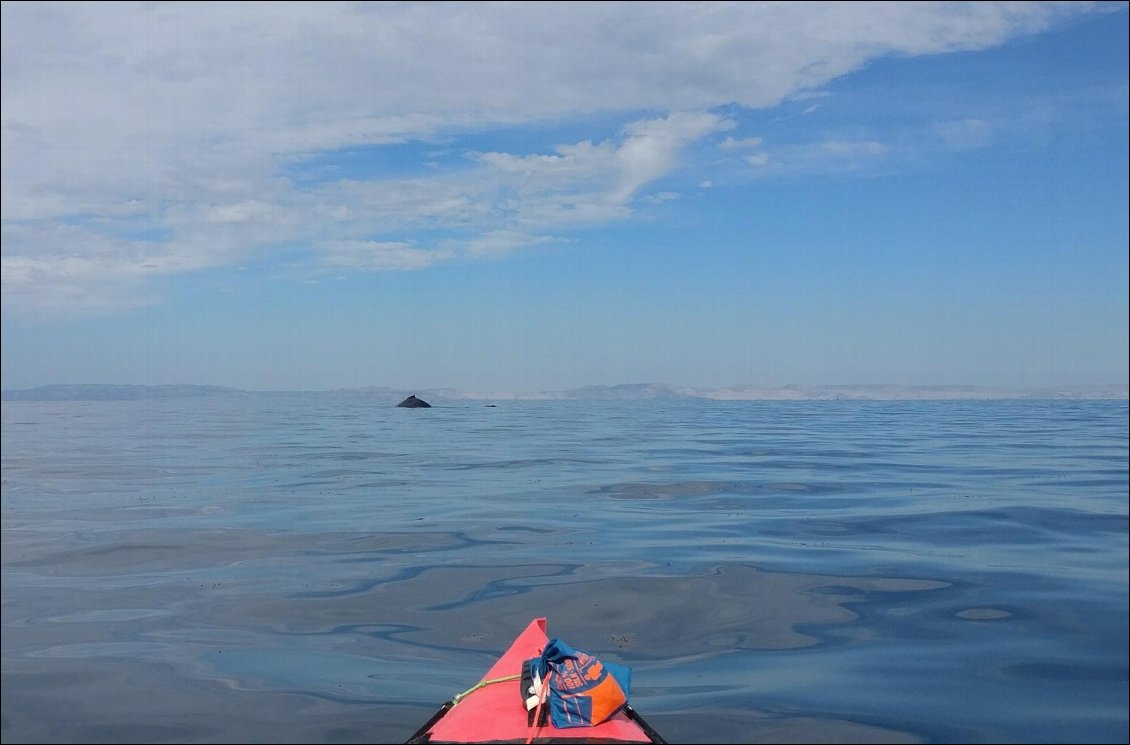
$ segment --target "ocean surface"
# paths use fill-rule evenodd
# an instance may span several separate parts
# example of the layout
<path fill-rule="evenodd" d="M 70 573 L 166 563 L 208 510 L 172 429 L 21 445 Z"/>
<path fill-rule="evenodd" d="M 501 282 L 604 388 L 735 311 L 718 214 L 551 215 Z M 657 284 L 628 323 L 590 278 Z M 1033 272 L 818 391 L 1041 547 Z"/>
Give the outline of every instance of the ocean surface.
<path fill-rule="evenodd" d="M 3 743 L 404 742 L 446 699 L 470 687 L 532 618 L 545 616 L 551 637 L 632 668 L 631 704 L 669 741 L 690 743 L 818 742 L 1126 743 L 1128 735 L 1128 410 L 1126 401 L 499 401 L 453 401 L 413 410 L 359 396 L 265 394 L 172 400 L 4 402 L 2 409 L 2 735 Z"/>

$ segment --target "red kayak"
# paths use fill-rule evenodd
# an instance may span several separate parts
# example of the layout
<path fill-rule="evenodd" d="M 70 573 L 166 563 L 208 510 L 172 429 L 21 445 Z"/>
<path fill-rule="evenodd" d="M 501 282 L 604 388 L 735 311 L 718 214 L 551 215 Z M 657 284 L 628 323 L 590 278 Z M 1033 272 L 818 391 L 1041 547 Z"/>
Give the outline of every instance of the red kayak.
<path fill-rule="evenodd" d="M 420 743 L 573 743 L 666 743 L 626 702 L 610 716 L 593 725 L 560 727 L 546 716 L 540 716 L 541 701 L 536 712 L 528 711 L 522 686 L 531 681 L 522 678 L 533 658 L 539 658 L 550 642 L 546 634 L 546 618 L 535 618 L 475 686 L 445 703 L 429 721 L 407 740 L 408 745 Z"/>

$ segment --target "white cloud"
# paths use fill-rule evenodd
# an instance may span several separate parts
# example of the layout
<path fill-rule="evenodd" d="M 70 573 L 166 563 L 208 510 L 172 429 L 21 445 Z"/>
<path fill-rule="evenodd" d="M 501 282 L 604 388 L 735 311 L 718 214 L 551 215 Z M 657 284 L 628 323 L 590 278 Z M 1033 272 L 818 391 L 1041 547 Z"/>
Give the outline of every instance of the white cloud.
<path fill-rule="evenodd" d="M 742 152 L 741 158 L 747 163 L 757 168 L 765 167 L 769 162 L 769 155 L 765 152 L 758 152 L 754 153 L 748 152 L 761 146 L 763 141 L 760 137 L 735 138 L 728 137 L 719 144 L 719 148 L 724 151 L 737 151 Z"/>
<path fill-rule="evenodd" d="M 675 166 L 680 152 L 686 145 L 714 132 L 727 130 L 734 126 L 733 122 L 713 114 L 698 112 L 676 112 L 665 118 L 636 122 L 625 128 L 629 138 L 617 149 L 616 155 L 620 170 L 620 182 L 615 192 L 615 199 L 625 201 L 644 185 L 663 176 Z"/>
<path fill-rule="evenodd" d="M 39 315 L 56 315 L 75 308 L 111 310 L 149 304 L 155 299 L 147 288 L 147 282 L 161 277 L 224 263 L 224 259 L 209 251 L 195 251 L 183 246 L 144 241 L 130 241 L 100 234 L 83 225 L 4 225 L 2 235 L 4 254 L 0 258 L 0 272 L 3 304 L 6 308 L 19 307 Z"/>
<path fill-rule="evenodd" d="M 2 7 L 2 125 L 0 198 L 5 226 L 3 290 L 6 309 L 45 306 L 102 307 L 133 304 L 148 277 L 239 261 L 278 242 L 328 240 L 327 259 L 347 266 L 417 268 L 458 255 L 490 254 L 491 238 L 560 228 L 628 217 L 633 197 L 677 168 L 686 147 L 731 125 L 710 110 L 718 106 L 764 107 L 817 94 L 822 85 L 886 54 L 914 55 L 986 48 L 1092 8 L 1088 3 L 480 3 L 19 3 Z M 480 154 L 476 173 L 350 182 L 304 188 L 281 177 L 283 166 L 307 155 L 354 146 L 442 138 L 467 131 L 616 112 L 662 112 L 628 126 L 620 139 L 562 145 L 548 155 Z M 462 253 L 369 239 L 406 225 L 458 227 L 466 237 Z M 98 228 L 67 233 L 62 226 L 85 222 Z M 163 240 L 137 240 L 137 233 L 163 233 Z M 877 155 L 864 144 L 851 157 Z"/>
<path fill-rule="evenodd" d="M 727 137 L 718 146 L 723 150 L 735 150 L 752 149 L 758 147 L 762 142 L 762 138 L 758 137 L 739 138 Z"/>
<path fill-rule="evenodd" d="M 277 217 L 278 210 L 275 206 L 267 204 L 258 200 L 246 200 L 241 202 L 233 204 L 218 205 L 209 209 L 204 219 L 210 222 L 227 223 L 242 223 L 257 219 L 266 219 Z"/>
<path fill-rule="evenodd" d="M 327 242 L 319 245 L 325 263 L 329 266 L 365 270 L 411 270 L 420 269 L 451 258 L 453 253 L 447 249 L 421 249 L 407 243 L 396 242 L 364 241 L 357 240 Z"/>
<path fill-rule="evenodd" d="M 466 179 L 439 177 L 377 180 L 375 181 L 342 181 L 312 192 L 310 196 L 322 203 L 335 205 L 345 218 L 366 229 L 390 230 L 406 226 L 420 227 L 440 225 L 465 224 L 485 217 L 490 211 L 490 203 L 485 201 L 490 191 L 490 185 Z"/>
<path fill-rule="evenodd" d="M 656 192 L 658 193 L 651 194 L 644 198 L 644 201 L 651 204 L 660 204 L 664 202 L 680 199 L 682 195 L 676 192 Z"/>
<path fill-rule="evenodd" d="M 557 146 L 554 155 L 534 155 L 518 156 L 498 152 L 482 153 L 477 156 L 479 161 L 512 178 L 515 188 L 521 191 L 537 193 L 554 190 L 576 190 L 579 185 L 588 183 L 597 186 L 614 177 L 619 171 L 616 146 L 611 141 L 595 145 L 590 142 L 582 142 L 574 144 Z"/>
<path fill-rule="evenodd" d="M 795 144 L 772 147 L 767 151 L 750 153 L 743 156 L 742 160 L 759 171 L 794 172 L 840 171 L 856 169 L 888 156 L 892 150 L 888 145 L 869 139 L 829 139 L 813 143 Z"/>
<path fill-rule="evenodd" d="M 590 225 L 625 218 L 631 214 L 630 202 L 640 189 L 662 178 L 677 166 L 680 153 L 688 146 L 714 132 L 728 129 L 734 126 L 729 119 L 705 112 L 675 112 L 663 118 L 640 120 L 626 125 L 619 138 L 595 144 L 587 141 L 557 146 L 552 154 L 516 155 L 498 152 L 478 153 L 475 160 L 488 168 L 489 174 L 474 174 L 476 184 L 492 184 L 497 191 L 495 214 L 524 229 Z"/>
<path fill-rule="evenodd" d="M 547 236 L 535 235 L 511 229 L 502 229 L 483 234 L 466 242 L 466 253 L 472 257 L 493 256 L 503 255 L 521 248 L 553 241 L 554 239 Z"/>
<path fill-rule="evenodd" d="M 834 158 L 845 159 L 854 159 L 881 156 L 887 152 L 887 148 L 883 144 L 872 141 L 854 141 L 830 140 L 818 144 L 816 148 Z"/>
<path fill-rule="evenodd" d="M 959 150 L 968 150 L 980 148 L 988 144 L 992 138 L 992 126 L 982 119 L 968 118 L 962 120 L 939 123 L 935 128 L 938 135 L 947 146 Z"/>

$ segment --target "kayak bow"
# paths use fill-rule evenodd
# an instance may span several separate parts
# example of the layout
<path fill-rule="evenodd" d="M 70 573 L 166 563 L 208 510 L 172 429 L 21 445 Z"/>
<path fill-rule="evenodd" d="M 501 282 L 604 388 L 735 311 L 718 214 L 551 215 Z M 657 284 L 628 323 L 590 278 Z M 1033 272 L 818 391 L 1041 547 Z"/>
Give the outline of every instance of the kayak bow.
<path fill-rule="evenodd" d="M 600 743 L 666 743 L 663 739 L 627 702 L 608 719 L 592 726 L 560 728 L 540 715 L 540 709 L 531 717 L 523 702 L 525 692 L 520 689 L 524 662 L 540 656 L 548 643 L 545 618 L 535 618 L 477 683 L 445 703 L 430 720 L 406 741 L 408 745 L 427 743 Z M 541 724 L 529 724 L 534 720 L 545 721 Z"/>

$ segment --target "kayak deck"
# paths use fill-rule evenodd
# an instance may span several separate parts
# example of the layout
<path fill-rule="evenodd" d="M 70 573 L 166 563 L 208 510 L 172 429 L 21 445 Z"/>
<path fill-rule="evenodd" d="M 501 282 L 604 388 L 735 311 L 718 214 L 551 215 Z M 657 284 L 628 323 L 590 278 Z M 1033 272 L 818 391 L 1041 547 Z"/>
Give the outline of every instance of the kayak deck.
<path fill-rule="evenodd" d="M 548 641 L 545 618 L 535 618 L 486 673 L 479 685 L 445 703 L 433 717 L 406 741 L 409 745 L 432 743 L 666 743 L 629 704 L 605 721 L 589 727 L 558 728 L 549 723 L 539 726 L 529 726 L 527 712 L 518 689 L 523 661 L 540 655 Z"/>

